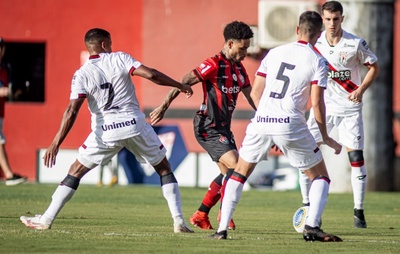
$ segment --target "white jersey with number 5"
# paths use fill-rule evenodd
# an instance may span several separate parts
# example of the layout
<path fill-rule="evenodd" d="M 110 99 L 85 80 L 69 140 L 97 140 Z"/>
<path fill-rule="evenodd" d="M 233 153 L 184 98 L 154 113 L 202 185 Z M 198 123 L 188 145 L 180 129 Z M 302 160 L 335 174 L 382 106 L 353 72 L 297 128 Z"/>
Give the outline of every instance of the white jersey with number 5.
<path fill-rule="evenodd" d="M 136 95 L 134 86 L 131 79 L 131 73 L 142 64 L 126 53 L 120 52 L 114 53 L 101 53 L 100 55 L 90 56 L 89 60 L 78 70 L 75 73 L 72 81 L 70 99 L 87 98 L 88 102 L 88 106 L 91 113 L 91 127 L 93 132 L 104 141 L 115 141 L 128 138 L 137 135 L 141 129 L 145 126 L 145 115 L 141 112 Z"/>
<path fill-rule="evenodd" d="M 292 43 L 280 46 L 271 50 L 263 60 L 256 74 L 262 76 L 266 77 L 266 81 L 265 88 L 258 106 L 255 116 L 252 120 L 252 122 L 260 132 L 275 135 L 279 135 L 293 133 L 307 128 L 305 116 L 306 108 L 310 93 L 311 85 L 317 85 L 325 88 L 327 83 L 327 77 L 328 65 L 326 59 L 314 51 L 312 44 L 302 41 Z"/>
<path fill-rule="evenodd" d="M 338 44 L 331 46 L 326 39 L 326 32 L 324 31 L 318 40 L 315 46 L 320 53 L 326 58 L 329 63 L 328 82 L 327 91 L 325 92 L 326 114 L 329 115 L 333 114 L 334 115 L 345 116 L 349 114 L 353 114 L 361 110 L 362 106 L 362 103 L 355 103 L 349 100 L 348 97 L 351 92 L 357 89 L 361 82 L 361 64 L 367 65 L 375 63 L 378 59 L 370 50 L 365 40 L 358 37 L 345 31 L 343 31 L 342 37 Z"/>

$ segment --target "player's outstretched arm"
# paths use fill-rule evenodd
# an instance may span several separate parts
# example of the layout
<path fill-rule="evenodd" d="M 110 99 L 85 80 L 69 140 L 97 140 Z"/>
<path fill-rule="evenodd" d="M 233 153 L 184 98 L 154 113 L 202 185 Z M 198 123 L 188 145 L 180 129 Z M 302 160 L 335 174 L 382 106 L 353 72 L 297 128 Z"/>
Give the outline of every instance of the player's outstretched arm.
<path fill-rule="evenodd" d="M 132 74 L 135 75 L 145 78 L 149 80 L 158 85 L 165 86 L 169 86 L 174 87 L 178 89 L 182 92 L 186 94 L 187 98 L 192 96 L 193 92 L 190 86 L 186 84 L 183 84 L 175 80 L 161 72 L 155 69 L 147 67 L 143 65 L 141 65 L 141 66 L 134 70 Z"/>
<path fill-rule="evenodd" d="M 63 115 L 60 127 L 56 135 L 51 144 L 47 149 L 43 157 L 44 163 L 46 167 L 51 167 L 56 164 L 56 159 L 60 146 L 69 132 L 73 126 L 81 106 L 85 99 L 83 98 L 76 99 L 71 99 Z"/>
<path fill-rule="evenodd" d="M 171 89 L 164 99 L 163 103 L 155 109 L 150 113 L 150 124 L 153 125 L 157 124 L 158 122 L 162 120 L 166 111 L 169 107 L 172 102 L 179 94 L 179 90 L 176 88 L 172 89 Z M 200 81 L 195 74 L 191 71 L 182 78 L 182 83 L 191 86 L 199 82 Z"/>

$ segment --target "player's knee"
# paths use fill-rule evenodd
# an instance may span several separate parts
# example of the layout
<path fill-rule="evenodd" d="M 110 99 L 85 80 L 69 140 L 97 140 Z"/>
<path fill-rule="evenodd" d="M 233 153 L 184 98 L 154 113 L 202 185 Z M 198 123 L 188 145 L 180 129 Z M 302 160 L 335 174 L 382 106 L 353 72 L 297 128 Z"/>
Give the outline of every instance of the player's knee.
<path fill-rule="evenodd" d="M 80 180 L 79 178 L 68 174 L 65 178 L 60 184 L 71 188 L 72 189 L 77 190 L 78 186 L 79 186 Z"/>
<path fill-rule="evenodd" d="M 363 166 L 364 164 L 363 150 L 354 150 L 349 152 L 348 151 L 348 155 L 350 163 L 352 166 L 359 167 Z"/>

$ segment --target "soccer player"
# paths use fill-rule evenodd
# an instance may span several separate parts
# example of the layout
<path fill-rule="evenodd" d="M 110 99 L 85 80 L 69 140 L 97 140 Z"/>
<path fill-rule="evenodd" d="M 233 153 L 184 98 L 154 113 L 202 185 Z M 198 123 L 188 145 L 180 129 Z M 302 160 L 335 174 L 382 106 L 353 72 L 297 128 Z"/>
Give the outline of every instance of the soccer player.
<path fill-rule="evenodd" d="M 250 97 L 251 87 L 247 72 L 241 62 L 245 58 L 253 33 L 251 29 L 246 23 L 235 21 L 228 24 L 224 29 L 223 33 L 225 41 L 222 50 L 216 55 L 205 60 L 197 67 L 184 76 L 182 80 L 183 83 L 191 86 L 201 82 L 203 90 L 203 101 L 194 118 L 194 133 L 198 142 L 209 154 L 212 159 L 216 163 L 219 168 L 221 173 L 212 181 L 207 192 L 204 197 L 200 206 L 196 212 L 191 216 L 190 221 L 193 225 L 205 230 L 209 229 L 213 229 L 208 216 L 211 208 L 220 200 L 223 195 L 223 188 L 224 184 L 236 165 L 238 157 L 237 148 L 231 128 L 231 124 L 232 114 L 235 108 L 238 95 L 242 91 L 251 106 L 256 109 Z M 172 89 L 167 95 L 162 104 L 152 112 L 150 113 L 151 121 L 153 125 L 160 121 L 171 103 L 179 94 L 178 89 Z M 235 229 L 235 225 L 232 219 L 228 228 Z"/>
<path fill-rule="evenodd" d="M 336 154 L 340 153 L 341 145 L 327 135 L 325 123 L 325 109 L 323 94 L 327 84 L 327 77 L 328 65 L 326 59 L 314 51 L 313 47 L 321 33 L 322 19 L 318 13 L 313 11 L 307 11 L 301 14 L 296 30 L 298 41 L 271 49 L 262 61 L 254 81 L 251 96 L 257 108 L 254 118 L 247 127 L 246 134 L 239 152 L 239 161 L 234 171 L 227 182 L 221 210 L 221 218 L 218 230 L 211 237 L 218 239 L 226 239 L 228 224 L 242 193 L 244 183 L 250 175 L 259 161 L 266 159 L 272 145 L 277 146 L 288 158 L 291 165 L 298 168 L 306 174 L 312 182 L 310 190 L 310 207 L 303 235 L 305 241 L 341 241 L 340 237 L 325 233 L 319 228 L 319 219 L 324 209 L 327 200 L 330 181 L 321 153 L 306 124 L 305 114 L 307 102 L 310 97 L 315 116 L 325 143 L 334 149 Z"/>
<path fill-rule="evenodd" d="M 336 1 L 329 1 L 322 5 L 322 14 L 325 30 L 315 45 L 317 49 L 329 62 L 328 85 L 325 95 L 327 132 L 330 132 L 334 126 L 338 129 L 339 137 L 338 141 L 346 147 L 351 167 L 351 183 L 353 191 L 354 205 L 354 228 L 366 228 L 367 225 L 364 214 L 364 202 L 367 180 L 367 172 L 364 162 L 363 150 L 364 148 L 364 137 L 362 113 L 362 101 L 364 92 L 369 88 L 377 77 L 380 71 L 376 56 L 370 50 L 365 40 L 358 37 L 343 30 L 341 26 L 344 18 L 342 5 Z M 314 113 L 312 109 L 308 123 L 311 132 L 319 145 L 323 142 L 315 119 L 313 117 Z M 303 206 L 309 203 L 308 193 L 309 187 L 309 179 L 305 176 L 301 174 L 300 181 L 301 192 L 303 197 Z M 362 81 L 361 77 L 361 71 L 360 64 L 364 65 L 369 69 Z"/>
<path fill-rule="evenodd" d="M 123 52 L 112 52 L 112 40 L 109 32 L 99 28 L 94 28 L 87 32 L 84 40 L 90 55 L 89 59 L 73 76 L 71 87 L 70 101 L 64 113 L 60 127 L 53 141 L 45 153 L 43 158 L 45 166 L 52 167 L 56 162 L 56 158 L 60 146 L 73 126 L 82 104 L 87 98 L 92 121 L 92 131 L 79 149 L 79 154 L 77 159 L 71 166 L 66 177 L 60 184 L 52 196 L 52 201 L 44 214 L 33 217 L 20 216 L 20 221 L 28 227 L 41 230 L 50 228 L 56 217 L 67 201 L 71 199 L 78 187 L 81 179 L 87 172 L 99 165 L 105 164 L 124 147 L 134 154 L 139 161 L 148 163 L 152 165 L 160 177 L 162 193 L 167 201 L 174 223 L 174 232 L 194 232 L 187 227 L 182 214 L 180 192 L 176 179 L 165 156 L 166 150 L 152 128 L 145 120 L 145 115 L 140 109 L 133 84 L 131 80 L 131 75 L 136 75 L 147 79 L 159 85 L 174 86 L 189 97 L 193 94 L 191 87 L 180 83 L 160 72 L 144 65 L 129 55 Z"/>
<path fill-rule="evenodd" d="M 17 185 L 23 183 L 27 181 L 27 177 L 21 176 L 13 172 L 10 166 L 5 148 L 6 140 L 5 136 L 3 132 L 3 124 L 5 109 L 5 104 L 6 98 L 10 95 L 11 91 L 9 87 L 10 81 L 10 65 L 4 62 L 3 59 L 6 50 L 5 41 L 0 36 L 0 167 L 4 174 L 6 179 L 5 186 L 10 186 Z"/>

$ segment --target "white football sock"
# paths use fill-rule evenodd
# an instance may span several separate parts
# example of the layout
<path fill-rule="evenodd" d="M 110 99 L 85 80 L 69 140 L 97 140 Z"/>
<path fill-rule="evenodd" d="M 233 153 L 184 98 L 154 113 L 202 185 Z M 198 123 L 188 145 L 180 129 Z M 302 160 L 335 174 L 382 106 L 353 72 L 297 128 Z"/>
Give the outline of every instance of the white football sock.
<path fill-rule="evenodd" d="M 174 220 L 174 222 L 178 223 L 183 222 L 182 208 L 180 207 L 182 206 L 181 202 L 180 191 L 177 183 L 169 183 L 161 186 L 162 192 L 164 197 L 167 201 L 169 208 L 169 209 Z"/>
<path fill-rule="evenodd" d="M 329 190 L 329 184 L 326 180 L 321 178 L 318 178 L 313 181 L 312 181 L 310 190 L 309 195 L 310 203 L 309 212 L 306 221 L 306 225 L 308 225 L 312 227 L 316 227 L 319 226 L 319 222 L 326 204 Z"/>
<path fill-rule="evenodd" d="M 69 201 L 74 194 L 76 190 L 64 185 L 59 185 L 55 191 L 52 196 L 52 200 L 49 206 L 45 212 L 42 216 L 40 220 L 41 222 L 46 224 L 50 224 L 54 221 L 58 214 L 66 203 Z"/>
<path fill-rule="evenodd" d="M 302 203 L 305 204 L 309 203 L 309 191 L 311 186 L 311 182 L 306 174 L 305 174 L 301 171 L 299 171 L 299 184 L 301 192 L 302 198 Z"/>
<path fill-rule="evenodd" d="M 364 165 L 360 167 L 352 167 L 351 172 L 351 181 L 353 192 L 354 204 L 354 208 L 359 209 L 364 209 L 364 201 L 366 189 L 367 181 L 367 174 L 365 165 Z"/>
<path fill-rule="evenodd" d="M 225 193 L 221 207 L 221 218 L 219 224 L 219 226 L 217 232 L 220 232 L 228 229 L 229 223 L 233 215 L 235 208 L 241 197 L 241 196 L 243 189 L 244 184 L 235 180 L 231 178 L 230 177 L 227 182 L 225 189 Z"/>

